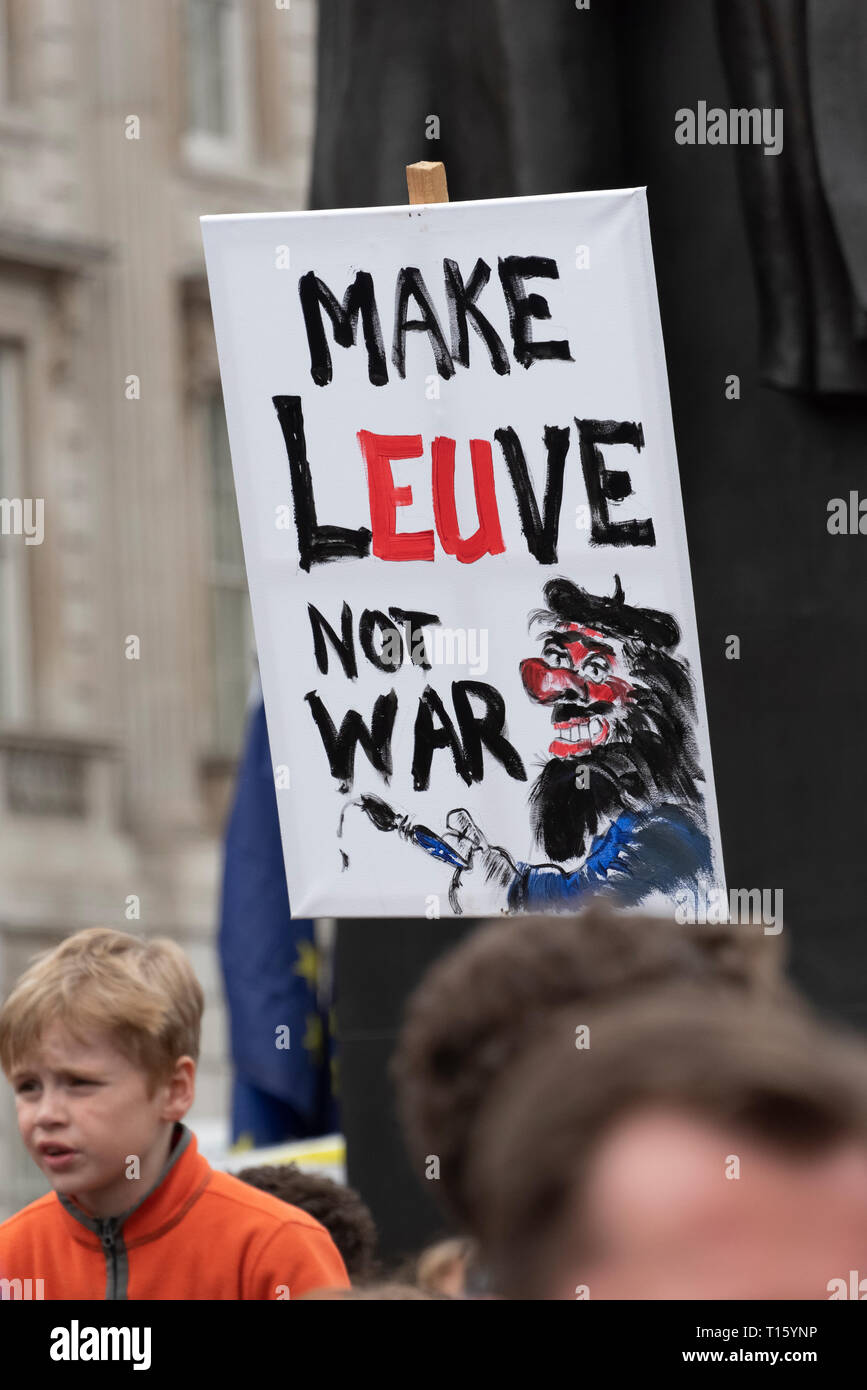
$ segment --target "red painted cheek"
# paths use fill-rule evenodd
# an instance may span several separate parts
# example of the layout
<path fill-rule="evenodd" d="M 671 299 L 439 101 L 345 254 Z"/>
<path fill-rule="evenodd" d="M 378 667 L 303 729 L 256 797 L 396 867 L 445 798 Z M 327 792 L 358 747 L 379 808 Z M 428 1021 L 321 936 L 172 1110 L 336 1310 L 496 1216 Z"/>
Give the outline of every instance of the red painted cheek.
<path fill-rule="evenodd" d="M 613 704 L 618 703 L 629 703 L 634 688 L 628 681 L 615 677 L 609 677 L 608 682 L 598 683 L 589 682 L 587 686 L 587 696 L 588 702 L 599 701 Z"/>

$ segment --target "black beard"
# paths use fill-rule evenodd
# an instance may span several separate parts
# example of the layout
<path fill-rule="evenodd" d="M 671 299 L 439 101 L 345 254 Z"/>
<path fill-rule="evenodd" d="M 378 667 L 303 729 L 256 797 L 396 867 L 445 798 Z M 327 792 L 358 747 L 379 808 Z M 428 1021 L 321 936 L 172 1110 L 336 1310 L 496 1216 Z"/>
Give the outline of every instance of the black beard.
<path fill-rule="evenodd" d="M 703 805 L 698 783 L 702 776 L 695 749 L 691 693 L 685 672 L 670 668 L 657 652 L 640 673 L 649 686 L 638 695 L 624 728 L 630 741 L 605 743 L 583 757 L 553 758 L 545 764 L 530 793 L 531 818 L 536 841 L 553 861 L 562 863 L 585 855 L 604 817 L 614 820 L 624 811 L 642 812 L 666 801 L 686 803 L 700 811 Z M 575 785 L 579 768 L 587 771 L 587 787 Z"/>
<path fill-rule="evenodd" d="M 584 854 L 604 817 L 615 819 L 626 806 L 624 781 L 628 778 L 636 806 L 647 804 L 641 793 L 647 784 L 625 754 L 630 745 L 610 744 L 593 750 L 583 758 L 553 758 L 544 766 L 531 791 L 530 800 L 532 821 L 536 842 L 554 862 L 566 862 Z M 586 786 L 576 785 L 576 773 L 583 768 L 588 775 Z"/>

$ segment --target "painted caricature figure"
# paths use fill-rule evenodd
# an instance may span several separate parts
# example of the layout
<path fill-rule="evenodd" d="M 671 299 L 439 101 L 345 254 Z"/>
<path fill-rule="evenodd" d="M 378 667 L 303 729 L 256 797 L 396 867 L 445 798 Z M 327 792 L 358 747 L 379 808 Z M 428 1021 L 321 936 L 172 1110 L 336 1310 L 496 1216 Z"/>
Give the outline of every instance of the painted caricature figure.
<path fill-rule="evenodd" d="M 670 614 L 627 606 L 618 576 L 612 597 L 592 596 L 567 579 L 550 580 L 544 590 L 547 607 L 531 616 L 543 624 L 541 653 L 521 662 L 521 676 L 527 696 L 549 714 L 553 734 L 544 764 L 529 796 L 535 838 L 551 862 L 536 864 L 516 862 L 503 848 L 491 846 L 465 809 L 457 809 L 448 816 L 448 838 L 469 861 L 469 868 L 455 870 L 450 897 L 454 911 L 460 911 L 460 887 L 471 874 L 501 890 L 502 907 L 513 910 L 574 910 L 590 893 L 611 892 L 624 906 L 695 882 L 711 872 L 711 857 L 699 784 L 702 776 L 694 738 L 695 712 L 692 685 L 686 665 L 671 654 L 681 635 Z"/>
<path fill-rule="evenodd" d="M 460 806 L 450 812 L 442 836 L 416 825 L 415 842 L 455 866 L 448 898 L 455 913 L 463 912 L 462 889 L 471 883 L 476 902 L 482 889 L 490 911 L 575 911 L 590 895 L 604 891 L 625 906 L 697 886 L 713 872 L 701 790 L 702 773 L 696 749 L 694 692 L 687 664 L 672 654 L 681 634 L 671 614 L 628 605 L 617 575 L 612 596 L 595 596 L 564 577 L 544 585 L 546 607 L 531 614 L 531 623 L 541 623 L 541 652 L 519 663 L 525 693 L 551 721 L 547 757 L 528 797 L 534 838 L 548 859 L 539 863 L 517 862 L 504 847 L 491 845 L 468 811 Z M 411 821 L 375 796 L 360 800 L 380 830 L 410 827 Z"/>

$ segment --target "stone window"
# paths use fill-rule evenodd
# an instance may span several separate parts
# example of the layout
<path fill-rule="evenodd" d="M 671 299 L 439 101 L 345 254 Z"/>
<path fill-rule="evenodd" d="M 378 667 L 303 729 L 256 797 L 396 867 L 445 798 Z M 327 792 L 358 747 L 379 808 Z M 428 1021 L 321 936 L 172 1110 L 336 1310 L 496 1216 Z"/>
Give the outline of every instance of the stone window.
<path fill-rule="evenodd" d="M 251 106 L 251 38 L 243 0 L 186 0 L 186 92 L 187 96 L 186 139 L 188 154 L 197 162 L 239 162 L 250 157 L 253 124 Z"/>
<path fill-rule="evenodd" d="M 32 44 L 32 34 L 31 30 L 32 10 L 31 0 L 0 0 L 0 108 L 17 107 L 28 100 L 30 95 L 29 88 L 30 52 Z"/>
<path fill-rule="evenodd" d="M 28 600 L 26 578 L 26 539 L 23 529 L 25 507 L 24 428 L 24 353 L 19 343 L 0 339 L 0 720 L 6 723 L 21 720 L 27 705 L 27 670 Z"/>
<path fill-rule="evenodd" d="M 14 69 L 12 47 L 12 33 L 10 19 L 9 0 L 0 0 L 0 104 L 9 104 L 14 98 Z"/>

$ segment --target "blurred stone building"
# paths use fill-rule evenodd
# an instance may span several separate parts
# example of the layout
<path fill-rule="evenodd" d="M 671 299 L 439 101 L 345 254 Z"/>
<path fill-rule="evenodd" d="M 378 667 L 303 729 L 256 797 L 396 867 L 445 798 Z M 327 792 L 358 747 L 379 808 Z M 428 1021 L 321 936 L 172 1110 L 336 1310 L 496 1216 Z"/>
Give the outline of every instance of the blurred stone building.
<path fill-rule="evenodd" d="M 251 629 L 198 220 L 202 213 L 287 209 L 305 205 L 313 114 L 315 0 L 0 0 L 0 995 L 5 995 L 31 955 L 83 926 L 101 924 L 177 939 L 190 954 L 208 996 L 197 1100 L 190 1119 L 202 1137 L 216 1134 L 229 1109 L 226 1032 L 215 944 L 222 822 L 240 741 L 250 671 Z M 8 1086 L 0 1102 L 0 1220 L 46 1187 L 19 1145 Z M 39 498 L 44 502 L 44 538 L 38 535 Z"/>

